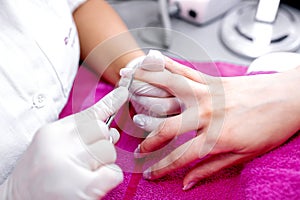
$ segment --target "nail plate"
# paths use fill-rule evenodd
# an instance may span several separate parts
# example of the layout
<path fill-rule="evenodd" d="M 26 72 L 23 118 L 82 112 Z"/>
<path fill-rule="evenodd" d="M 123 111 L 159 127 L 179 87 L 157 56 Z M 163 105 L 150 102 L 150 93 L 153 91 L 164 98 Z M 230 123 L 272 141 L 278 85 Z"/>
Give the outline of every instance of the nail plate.
<path fill-rule="evenodd" d="M 133 117 L 133 121 L 138 127 L 143 128 L 145 125 L 145 120 L 143 120 L 143 118 L 138 115 L 136 115 Z"/>
<path fill-rule="evenodd" d="M 140 153 L 140 143 L 134 151 L 134 158 L 138 158 L 137 159 L 145 157 Z"/>
<path fill-rule="evenodd" d="M 185 191 L 186 191 L 192 188 L 197 182 L 191 182 L 187 184 L 181 189 Z"/>
<path fill-rule="evenodd" d="M 143 178 L 149 180 L 151 179 L 151 171 L 149 167 L 148 169 L 143 172 Z"/>

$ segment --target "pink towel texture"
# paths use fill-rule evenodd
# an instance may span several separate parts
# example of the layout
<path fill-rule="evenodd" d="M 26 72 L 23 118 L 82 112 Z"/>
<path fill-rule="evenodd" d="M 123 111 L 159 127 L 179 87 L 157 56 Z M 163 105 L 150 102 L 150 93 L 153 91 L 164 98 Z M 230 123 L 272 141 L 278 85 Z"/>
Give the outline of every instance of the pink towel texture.
<path fill-rule="evenodd" d="M 126 105 L 117 116 L 116 121 L 113 125 L 121 131 L 121 137 L 116 146 L 118 154 L 117 164 L 119 164 L 124 172 L 124 179 L 123 183 L 106 195 L 104 199 L 109 200 L 141 200 L 145 199 L 154 200 L 173 199 L 178 200 L 202 199 L 206 200 L 213 199 L 234 199 L 238 200 L 243 199 L 300 199 L 300 136 L 297 134 L 283 145 L 247 163 L 242 164 L 223 170 L 211 177 L 201 181 L 192 189 L 188 191 L 182 191 L 182 179 L 191 166 L 180 169 L 160 179 L 153 181 L 143 180 L 141 171 L 145 169 L 152 163 L 163 156 L 158 152 L 155 159 L 135 160 L 132 153 L 144 136 L 144 132 L 133 124 L 132 119 L 125 116 L 132 115 L 132 109 L 130 109 L 130 105 Z M 113 86 L 97 79 L 91 72 L 81 67 L 74 83 L 73 89 L 68 102 L 60 116 L 61 118 L 84 109 L 92 105 L 113 89 Z M 239 76 L 246 75 L 246 67 L 221 62 L 211 63 L 190 62 L 177 60 L 179 62 L 207 74 L 215 76 Z M 172 142 L 171 146 L 176 146 L 193 136 L 194 133 L 187 133 L 177 140 Z"/>

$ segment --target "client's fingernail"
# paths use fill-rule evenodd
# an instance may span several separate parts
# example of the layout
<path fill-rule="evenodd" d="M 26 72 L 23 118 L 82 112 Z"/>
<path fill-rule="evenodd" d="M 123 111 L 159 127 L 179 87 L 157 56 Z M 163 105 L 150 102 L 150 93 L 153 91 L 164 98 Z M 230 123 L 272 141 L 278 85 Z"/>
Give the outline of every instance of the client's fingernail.
<path fill-rule="evenodd" d="M 193 182 L 195 181 L 191 182 L 185 185 L 185 186 L 181 189 L 185 191 L 190 189 L 198 182 Z"/>
<path fill-rule="evenodd" d="M 122 68 L 119 73 L 120 75 L 120 76 L 124 77 L 128 77 L 132 75 L 134 71 L 133 69 L 129 68 Z"/>
<path fill-rule="evenodd" d="M 140 143 L 134 151 L 134 158 L 135 158 L 139 159 L 145 157 L 143 156 L 145 155 L 141 154 L 140 149 Z"/>
<path fill-rule="evenodd" d="M 144 171 L 143 176 L 144 179 L 150 180 L 152 178 L 151 175 L 151 171 L 149 167 L 148 169 Z"/>
<path fill-rule="evenodd" d="M 137 115 L 133 117 L 133 121 L 138 127 L 143 128 L 145 125 L 145 120 L 142 120 L 145 118 L 140 117 Z"/>

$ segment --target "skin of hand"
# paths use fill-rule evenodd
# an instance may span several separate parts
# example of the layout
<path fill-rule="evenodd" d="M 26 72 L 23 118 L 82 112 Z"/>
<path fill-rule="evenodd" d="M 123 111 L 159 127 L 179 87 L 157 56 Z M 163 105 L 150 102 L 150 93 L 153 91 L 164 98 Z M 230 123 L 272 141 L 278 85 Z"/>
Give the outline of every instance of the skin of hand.
<path fill-rule="evenodd" d="M 189 131 L 197 130 L 196 136 L 177 148 L 161 160 L 149 168 L 144 173 L 144 178 L 152 180 L 164 176 L 172 171 L 185 166 L 195 161 L 199 161 L 185 176 L 183 182 L 183 190 L 189 190 L 202 179 L 208 177 L 224 168 L 250 160 L 277 147 L 286 141 L 299 130 L 300 122 L 300 92 L 297 87 L 300 83 L 300 67 L 282 73 L 222 78 L 208 76 L 166 58 L 166 70 L 158 72 L 139 70 L 135 72 L 135 78 L 166 90 L 181 100 L 185 106 L 181 114 L 162 119 L 155 118 L 144 115 L 135 115 L 138 126 L 152 131 L 138 147 L 135 152 L 137 158 L 144 157 L 156 150 L 160 149 L 162 145 Z"/>
<path fill-rule="evenodd" d="M 119 73 L 120 69 L 126 66 L 131 60 L 144 55 L 143 51 L 138 46 L 136 42 L 121 19 L 111 6 L 106 1 L 100 0 L 88 0 L 76 9 L 73 14 L 74 20 L 76 24 L 80 41 L 81 55 L 81 60 L 93 71 L 100 77 L 102 77 L 107 81 L 115 85 L 120 79 Z"/>
<path fill-rule="evenodd" d="M 93 106 L 77 114 L 72 115 L 42 127 L 36 134 L 32 142 L 27 150 L 19 160 L 13 172 L 0 189 L 0 195 L 1 199 L 14 200 L 27 199 L 25 200 L 55 199 L 78 200 L 97 200 L 102 197 L 109 191 L 118 185 L 123 179 L 123 174 L 121 169 L 114 163 L 116 160 L 116 152 L 113 144 L 109 140 L 109 135 L 113 135 L 114 141 L 118 140 L 119 135 L 117 129 L 109 129 L 104 122 L 107 118 L 118 110 L 128 97 L 128 89 L 121 87 L 114 90 Z"/>

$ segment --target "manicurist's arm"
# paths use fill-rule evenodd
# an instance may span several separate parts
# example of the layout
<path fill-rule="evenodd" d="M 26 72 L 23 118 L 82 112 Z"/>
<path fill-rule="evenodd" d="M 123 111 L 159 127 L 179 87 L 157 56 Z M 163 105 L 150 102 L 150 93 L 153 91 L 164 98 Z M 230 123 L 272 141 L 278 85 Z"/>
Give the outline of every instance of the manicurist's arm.
<path fill-rule="evenodd" d="M 73 14 L 78 31 L 81 48 L 81 59 L 95 72 L 109 82 L 115 84 L 119 79 L 119 70 L 135 58 L 143 55 L 143 53 L 130 35 L 126 26 L 121 19 L 109 4 L 103 0 L 89 0 L 81 5 Z"/>

